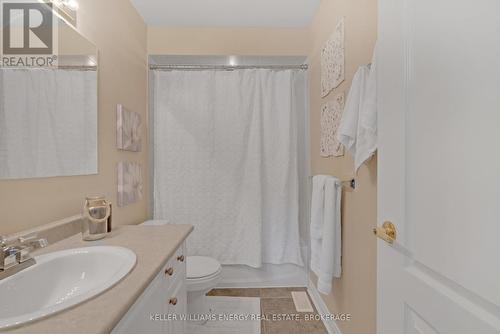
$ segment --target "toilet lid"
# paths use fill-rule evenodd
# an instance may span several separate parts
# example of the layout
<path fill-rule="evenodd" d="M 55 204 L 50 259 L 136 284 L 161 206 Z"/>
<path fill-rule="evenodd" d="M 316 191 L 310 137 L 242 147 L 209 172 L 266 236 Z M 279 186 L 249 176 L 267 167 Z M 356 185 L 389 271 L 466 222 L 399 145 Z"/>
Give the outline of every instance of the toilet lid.
<path fill-rule="evenodd" d="M 220 270 L 221 266 L 219 262 L 213 258 L 201 256 L 188 256 L 186 260 L 186 275 L 188 279 L 200 278 L 212 275 L 216 273 Z"/>

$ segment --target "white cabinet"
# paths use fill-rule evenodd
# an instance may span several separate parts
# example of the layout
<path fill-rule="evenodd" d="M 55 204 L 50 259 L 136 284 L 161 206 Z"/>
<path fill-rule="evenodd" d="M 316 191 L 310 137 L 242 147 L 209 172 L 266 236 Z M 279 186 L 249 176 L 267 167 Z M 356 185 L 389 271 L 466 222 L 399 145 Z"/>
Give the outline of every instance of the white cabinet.
<path fill-rule="evenodd" d="M 170 290 L 171 298 L 176 303 L 169 303 L 167 310 L 168 314 L 173 316 L 173 319 L 171 321 L 165 322 L 166 327 L 164 333 L 172 334 L 185 333 L 186 320 L 187 312 L 187 299 L 186 286 L 184 281 L 178 280 Z"/>
<path fill-rule="evenodd" d="M 143 332 L 148 333 L 164 333 L 165 324 L 161 321 L 157 320 L 152 320 L 150 317 L 157 314 L 161 316 L 164 312 L 164 301 L 165 297 L 161 294 L 163 277 L 157 276 L 131 308 L 114 329 L 112 333 L 139 333 Z"/>
<path fill-rule="evenodd" d="M 187 309 L 186 274 L 185 267 L 184 246 L 181 246 L 167 262 L 162 269 L 113 330 L 111 334 L 135 334 L 139 333 L 158 334 L 185 334 L 185 320 Z"/>

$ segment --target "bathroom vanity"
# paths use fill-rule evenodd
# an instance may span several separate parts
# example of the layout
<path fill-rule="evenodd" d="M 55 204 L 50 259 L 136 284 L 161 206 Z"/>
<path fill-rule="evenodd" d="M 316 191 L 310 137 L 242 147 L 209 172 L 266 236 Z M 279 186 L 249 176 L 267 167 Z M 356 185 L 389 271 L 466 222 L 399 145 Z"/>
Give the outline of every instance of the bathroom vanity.
<path fill-rule="evenodd" d="M 167 262 L 142 294 L 114 329 L 111 334 L 155 333 L 170 334 L 181 334 L 185 333 L 185 323 L 187 308 L 186 275 L 185 254 L 185 246 L 181 245 Z"/>
<path fill-rule="evenodd" d="M 80 233 L 56 242 L 49 240 L 49 246 L 32 253 L 36 256 L 76 248 L 99 246 L 117 246 L 127 248 L 136 254 L 136 266 L 123 278 L 110 288 L 91 299 L 85 301 L 65 310 L 34 322 L 30 322 L 18 327 L 7 329 L 7 333 L 23 333 L 80 334 L 137 333 L 168 333 L 183 334 L 185 325 L 181 318 L 186 312 L 186 274 L 185 240 L 194 228 L 189 225 L 167 225 L 163 226 L 120 226 L 101 240 L 91 242 L 83 241 Z M 51 287 L 36 279 L 34 289 L 48 290 L 44 294 L 51 295 Z M 87 278 L 82 275 L 82 281 Z"/>

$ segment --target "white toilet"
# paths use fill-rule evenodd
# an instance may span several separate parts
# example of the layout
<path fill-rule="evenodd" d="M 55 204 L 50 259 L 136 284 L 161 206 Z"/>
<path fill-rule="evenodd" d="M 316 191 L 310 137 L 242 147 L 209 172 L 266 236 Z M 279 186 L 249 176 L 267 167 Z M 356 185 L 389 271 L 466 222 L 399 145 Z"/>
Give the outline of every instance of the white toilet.
<path fill-rule="evenodd" d="M 192 322 L 199 324 L 207 321 L 196 320 L 204 316 L 210 313 L 210 309 L 206 299 L 206 293 L 217 285 L 221 278 L 221 264 L 213 258 L 201 256 L 186 256 L 187 304 L 188 314 L 191 315 Z M 149 220 L 143 223 L 145 225 L 163 225 L 168 224 L 168 220 Z"/>
<path fill-rule="evenodd" d="M 196 323 L 202 323 L 207 322 L 198 320 L 201 316 L 205 316 L 211 312 L 207 300 L 206 293 L 216 286 L 221 278 L 221 264 L 213 258 L 201 256 L 188 256 L 186 262 L 187 292 L 187 303 L 188 313 L 191 317 L 192 321 Z"/>

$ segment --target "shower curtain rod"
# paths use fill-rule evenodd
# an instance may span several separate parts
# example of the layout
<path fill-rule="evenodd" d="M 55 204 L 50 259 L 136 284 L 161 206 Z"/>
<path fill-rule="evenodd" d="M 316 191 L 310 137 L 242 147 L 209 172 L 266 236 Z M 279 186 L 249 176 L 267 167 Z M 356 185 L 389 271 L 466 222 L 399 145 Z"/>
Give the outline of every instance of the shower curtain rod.
<path fill-rule="evenodd" d="M 165 71 L 178 70 L 225 70 L 227 71 L 243 69 L 272 69 L 279 70 L 294 69 L 307 70 L 309 65 L 303 64 L 299 65 L 233 65 L 235 66 L 229 65 L 150 65 L 150 70 L 161 70 Z"/>

